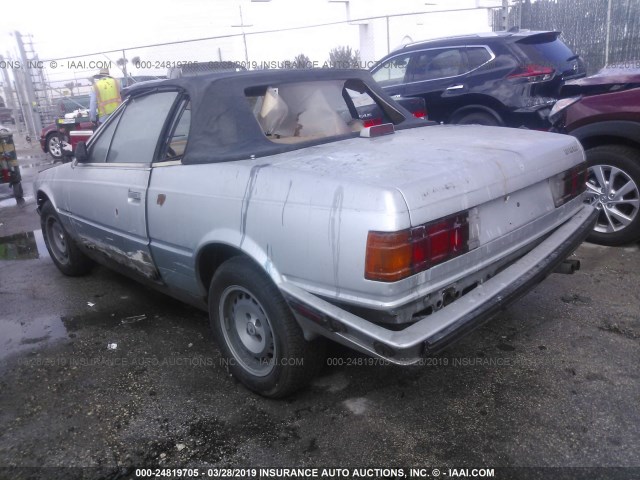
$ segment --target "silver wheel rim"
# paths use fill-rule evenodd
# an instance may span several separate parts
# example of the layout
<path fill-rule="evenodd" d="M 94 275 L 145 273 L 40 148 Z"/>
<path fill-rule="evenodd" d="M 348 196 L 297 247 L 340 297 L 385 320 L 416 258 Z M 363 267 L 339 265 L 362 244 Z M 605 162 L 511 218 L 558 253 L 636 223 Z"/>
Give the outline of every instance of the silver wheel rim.
<path fill-rule="evenodd" d="M 227 345 L 230 349 L 236 361 L 248 372 L 256 376 L 263 377 L 272 372 L 275 366 L 274 361 L 277 352 L 270 322 L 260 302 L 247 290 L 240 286 L 230 286 L 225 289 L 221 296 L 219 307 L 219 317 L 222 323 L 222 331 Z"/>
<path fill-rule="evenodd" d="M 67 264 L 69 261 L 68 251 L 64 232 L 58 221 L 54 217 L 49 217 L 46 226 L 46 234 L 49 241 L 50 252 L 60 264 Z"/>
<path fill-rule="evenodd" d="M 62 154 L 61 144 L 59 140 L 59 137 L 55 136 L 54 136 L 49 139 L 48 149 L 52 156 L 56 157 L 60 157 Z"/>
<path fill-rule="evenodd" d="M 612 233 L 621 231 L 634 221 L 640 207 L 640 194 L 638 186 L 626 172 L 616 167 L 608 165 L 595 165 L 589 168 L 589 174 L 587 182 L 587 201 L 601 212 L 594 228 L 595 232 L 606 233 Z"/>

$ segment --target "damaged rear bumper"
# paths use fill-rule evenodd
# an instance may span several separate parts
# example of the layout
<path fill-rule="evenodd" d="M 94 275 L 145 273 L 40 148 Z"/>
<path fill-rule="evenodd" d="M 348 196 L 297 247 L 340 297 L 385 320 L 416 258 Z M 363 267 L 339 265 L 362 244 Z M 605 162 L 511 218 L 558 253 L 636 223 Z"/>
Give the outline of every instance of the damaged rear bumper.
<path fill-rule="evenodd" d="M 576 249 L 592 230 L 598 214 L 592 207 L 584 206 L 576 215 L 559 227 L 532 250 L 492 278 L 446 307 L 430 315 L 419 318 L 417 322 L 401 330 L 390 330 L 344 310 L 290 283 L 281 284 L 280 288 L 305 333 L 319 334 L 355 349 L 397 364 L 411 364 L 442 349 L 479 326 L 496 314 L 507 305 L 526 293 L 556 269 L 559 264 Z"/>

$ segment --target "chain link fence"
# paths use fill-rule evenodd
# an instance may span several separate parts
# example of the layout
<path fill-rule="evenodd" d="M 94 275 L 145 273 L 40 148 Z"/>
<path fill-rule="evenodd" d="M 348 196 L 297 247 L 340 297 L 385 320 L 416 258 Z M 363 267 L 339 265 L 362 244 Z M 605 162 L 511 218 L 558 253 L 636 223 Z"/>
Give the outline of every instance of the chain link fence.
<path fill-rule="evenodd" d="M 509 28 L 517 27 L 534 30 L 556 30 L 562 32 L 562 38 L 569 47 L 584 59 L 589 74 L 593 74 L 605 67 L 640 68 L 640 0 L 519 0 L 510 7 L 507 22 Z M 499 14 L 495 12 L 492 21 L 494 30 L 501 30 L 501 25 Z"/>

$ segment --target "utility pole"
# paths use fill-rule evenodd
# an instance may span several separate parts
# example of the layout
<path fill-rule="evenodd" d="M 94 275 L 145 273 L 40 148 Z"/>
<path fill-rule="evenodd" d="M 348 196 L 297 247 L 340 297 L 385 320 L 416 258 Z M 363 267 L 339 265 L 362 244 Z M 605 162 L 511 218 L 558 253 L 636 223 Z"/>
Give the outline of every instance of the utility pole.
<path fill-rule="evenodd" d="M 246 34 L 244 28 L 247 27 L 251 27 L 254 25 L 248 25 L 244 24 L 242 9 L 242 5 L 239 5 L 240 17 L 240 24 L 238 25 L 231 25 L 233 28 L 238 27 L 242 28 L 242 34 L 244 46 L 245 58 L 246 64 L 246 68 L 249 69 L 249 61 L 247 45 L 246 38 Z"/>
<path fill-rule="evenodd" d="M 519 0 L 518 3 L 518 26 L 517 24 L 518 29 L 521 29 L 522 27 L 522 14 L 523 4 L 524 0 Z"/>
<path fill-rule="evenodd" d="M 4 94 L 6 102 L 6 106 L 12 110 L 12 116 L 14 120 L 16 126 L 20 131 L 19 124 L 20 126 L 18 111 L 12 87 L 12 84 L 9 75 L 8 68 L 3 68 L 2 71 L 3 82 L 3 86 Z M 5 61 L 4 57 L 0 54 L 0 63 Z"/>
<path fill-rule="evenodd" d="M 610 38 L 611 15 L 612 11 L 612 0 L 608 0 L 608 6 L 606 26 L 606 31 L 605 54 L 605 68 L 609 63 Z"/>
<path fill-rule="evenodd" d="M 32 80 L 31 70 L 31 66 L 27 57 L 22 38 L 22 36 L 19 31 L 15 31 L 15 36 L 21 58 L 22 67 L 25 74 L 24 83 L 27 99 L 29 107 L 26 112 L 28 118 L 24 118 L 27 125 L 27 131 L 34 136 L 39 135 L 42 128 L 41 120 L 39 115 L 34 114 L 34 107 L 37 107 L 37 102 Z"/>
<path fill-rule="evenodd" d="M 123 70 L 123 75 L 125 79 L 125 82 L 128 82 L 128 80 L 127 65 L 128 61 L 126 57 L 126 53 L 124 49 L 122 50 Z"/>
<path fill-rule="evenodd" d="M 508 9 L 509 5 L 508 4 L 508 0 L 502 0 L 501 16 L 502 24 L 501 26 L 504 31 L 508 30 Z"/>

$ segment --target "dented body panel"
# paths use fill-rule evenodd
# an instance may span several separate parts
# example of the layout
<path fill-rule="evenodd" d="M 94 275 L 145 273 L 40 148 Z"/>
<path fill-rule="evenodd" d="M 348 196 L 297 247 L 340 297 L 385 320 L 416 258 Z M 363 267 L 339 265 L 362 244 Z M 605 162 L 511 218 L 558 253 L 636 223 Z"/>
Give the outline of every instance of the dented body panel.
<path fill-rule="evenodd" d="M 357 135 L 358 123 L 348 125 L 356 131 L 326 140 L 280 146 L 281 136 L 255 139 L 256 154 L 248 154 L 255 145 L 236 136 L 237 129 L 215 132 L 221 139 L 239 139 L 247 155 L 239 159 L 223 142 L 217 146 L 226 156 L 224 161 L 206 161 L 208 139 L 189 138 L 183 159 L 165 161 L 163 146 L 170 141 L 159 139 L 154 151 L 158 161 L 125 164 L 74 162 L 41 172 L 35 184 L 39 205 L 51 201 L 67 231 L 86 253 L 102 263 L 111 263 L 127 273 L 190 303 L 206 308 L 208 290 L 217 255 L 243 255 L 249 258 L 278 286 L 308 339 L 323 335 L 373 355 L 399 363 L 410 363 L 481 321 L 507 298 L 514 299 L 537 283 L 574 249 L 594 223 L 593 213 L 578 194 L 562 202 L 554 189 L 568 185 L 562 175 L 584 162 L 584 153 L 577 140 L 567 136 L 523 130 L 476 126 L 421 126 L 411 119 L 409 128 L 399 128 L 391 135 L 369 138 Z M 461 254 L 395 281 L 368 280 L 365 274 L 369 233 L 411 231 L 464 211 L 469 225 L 468 248 Z M 245 105 L 249 115 L 237 114 L 239 120 L 254 119 L 249 103 Z M 179 108 L 172 108 L 162 132 L 170 131 L 171 117 Z M 90 141 L 96 143 L 109 127 L 109 122 Z M 194 103 L 192 118 L 206 118 Z M 391 116 L 401 113 L 388 100 Z M 253 126 L 243 132 L 266 134 Z M 194 142 L 197 154 L 187 162 Z M 332 112 L 332 121 L 340 122 L 339 112 Z M 178 94 L 177 106 L 186 104 Z M 264 141 L 274 143 L 261 151 Z"/>

